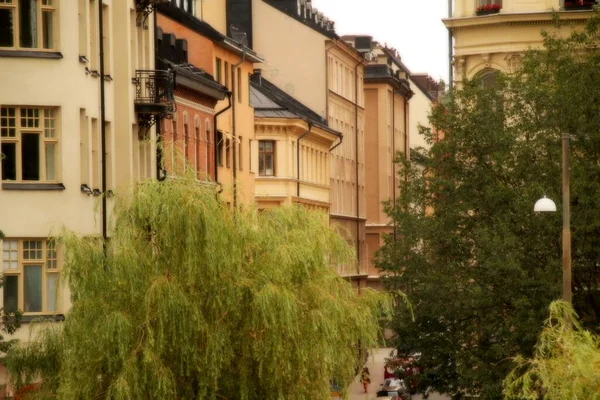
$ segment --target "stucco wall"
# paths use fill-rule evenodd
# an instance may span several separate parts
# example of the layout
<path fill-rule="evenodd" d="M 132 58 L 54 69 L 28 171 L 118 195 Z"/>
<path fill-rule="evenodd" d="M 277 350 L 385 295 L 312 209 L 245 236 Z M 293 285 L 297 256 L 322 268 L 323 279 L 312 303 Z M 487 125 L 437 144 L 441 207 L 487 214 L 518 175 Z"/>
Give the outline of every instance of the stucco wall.
<path fill-rule="evenodd" d="M 325 43 L 326 37 L 260 0 L 253 2 L 253 26 L 254 50 L 265 58 L 266 62 L 258 65 L 265 77 L 279 87 L 322 116 L 326 117 L 326 86 Z"/>

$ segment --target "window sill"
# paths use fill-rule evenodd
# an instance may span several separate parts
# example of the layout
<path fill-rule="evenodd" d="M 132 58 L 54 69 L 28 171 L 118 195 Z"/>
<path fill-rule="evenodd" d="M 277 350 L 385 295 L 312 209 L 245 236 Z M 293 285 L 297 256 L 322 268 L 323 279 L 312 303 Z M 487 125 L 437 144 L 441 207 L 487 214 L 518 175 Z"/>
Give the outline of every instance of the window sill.
<path fill-rule="evenodd" d="M 54 52 L 34 50 L 6 50 L 0 49 L 0 57 L 30 58 L 53 59 L 62 59 L 63 57 L 62 53 L 58 52 Z"/>
<path fill-rule="evenodd" d="M 21 323 L 26 323 L 46 321 L 59 322 L 61 322 L 65 320 L 65 315 L 63 314 L 50 314 L 48 315 L 23 315 L 21 318 Z"/>
<path fill-rule="evenodd" d="M 65 190 L 64 184 L 60 183 L 30 183 L 2 182 L 2 190 L 14 190 L 37 191 L 60 191 Z"/>

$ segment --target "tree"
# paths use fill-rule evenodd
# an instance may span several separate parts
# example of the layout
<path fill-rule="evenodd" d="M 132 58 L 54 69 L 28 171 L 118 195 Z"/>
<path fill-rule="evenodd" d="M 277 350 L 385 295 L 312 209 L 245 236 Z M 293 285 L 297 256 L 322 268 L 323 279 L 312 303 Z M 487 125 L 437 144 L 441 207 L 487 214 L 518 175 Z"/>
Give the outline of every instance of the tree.
<path fill-rule="evenodd" d="M 559 301 L 550 304 L 550 316 L 546 322 L 535 349 L 534 357 L 527 359 L 520 356 L 515 358 L 516 365 L 504 382 L 506 398 L 540 400 L 542 393 L 544 399 L 551 400 L 576 399 L 600 399 L 600 382 L 597 378 L 600 374 L 600 337 L 582 327 L 572 307 L 569 303 Z"/>
<path fill-rule="evenodd" d="M 378 256 L 378 265 L 388 276 L 387 288 L 404 288 L 414 308 L 415 321 L 406 318 L 407 311 L 400 305 L 394 324 L 399 337 L 398 347 L 405 352 L 416 351 L 421 353 L 424 381 L 439 391 L 451 393 L 458 399 L 465 394 L 478 394 L 487 399 L 501 398 L 501 382 L 513 366 L 512 357 L 519 353 L 529 357 L 548 312 L 549 303 L 561 295 L 561 213 L 534 215 L 533 204 L 544 193 L 555 200 L 561 200 L 561 133 L 569 133 L 572 139 L 571 195 L 574 278 L 574 303 L 585 324 L 597 329 L 600 312 L 599 282 L 600 192 L 600 114 L 597 109 L 600 85 L 600 51 L 599 18 L 594 17 L 583 32 L 576 33 L 564 39 L 546 34 L 543 49 L 527 53 L 517 71 L 508 76 L 499 74 L 497 86 L 492 90 L 483 88 L 477 80 L 464 82 L 462 90 L 452 93 L 449 102 L 434 109 L 430 118 L 433 128 L 422 130 L 433 147 L 425 154 L 424 169 L 414 165 L 403 164 L 400 169 L 402 193 L 396 204 L 387 204 L 387 211 L 395 222 L 398 240 L 387 239 Z M 439 130 L 445 132 L 445 140 L 433 144 L 434 133 Z"/>
<path fill-rule="evenodd" d="M 122 200 L 116 208 L 112 235 L 105 254 L 100 240 L 68 234 L 63 239 L 66 256 L 64 271 L 72 292 L 72 307 L 62 328 L 41 328 L 35 340 L 17 347 L 9 354 L 7 366 L 16 389 L 41 377 L 38 398 L 175 399 L 325 399 L 329 397 L 330 381 L 336 381 L 345 386 L 351 382 L 361 362 L 357 345 L 372 346 L 378 341 L 378 320 L 390 307 L 387 296 L 364 290 L 360 295 L 330 267 L 353 256 L 351 249 L 328 225 L 323 215 L 300 207 L 287 207 L 261 212 L 249 207 L 233 213 L 215 197 L 214 191 L 202 187 L 192 180 L 179 179 L 137 184 L 132 195 Z"/>

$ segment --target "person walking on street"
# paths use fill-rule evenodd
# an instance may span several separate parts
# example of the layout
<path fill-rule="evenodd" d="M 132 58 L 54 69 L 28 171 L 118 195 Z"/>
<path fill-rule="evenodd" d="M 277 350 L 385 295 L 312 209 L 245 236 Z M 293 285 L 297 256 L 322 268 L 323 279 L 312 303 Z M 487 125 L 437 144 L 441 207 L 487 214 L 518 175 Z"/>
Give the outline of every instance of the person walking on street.
<path fill-rule="evenodd" d="M 366 367 L 365 366 L 362 370 L 361 375 L 361 382 L 363 386 L 365 394 L 368 390 L 368 385 L 371 383 L 369 369 Z"/>

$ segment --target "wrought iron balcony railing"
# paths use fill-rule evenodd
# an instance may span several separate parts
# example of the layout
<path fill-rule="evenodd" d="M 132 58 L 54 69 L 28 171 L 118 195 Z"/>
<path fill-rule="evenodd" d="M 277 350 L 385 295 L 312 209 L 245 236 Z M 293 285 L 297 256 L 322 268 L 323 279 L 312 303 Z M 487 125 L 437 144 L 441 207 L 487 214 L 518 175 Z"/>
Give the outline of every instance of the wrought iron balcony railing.
<path fill-rule="evenodd" d="M 174 73 L 169 70 L 137 70 L 136 75 L 132 82 L 136 85 L 135 106 L 136 113 L 149 114 L 165 117 L 171 114 L 175 111 L 174 91 L 175 87 L 175 80 Z"/>
<path fill-rule="evenodd" d="M 146 138 L 149 131 L 149 128 L 156 123 L 158 119 L 167 118 L 172 118 L 176 108 L 174 96 L 175 86 L 175 75 L 173 71 L 169 70 L 137 70 L 135 76 L 132 80 L 136 87 L 135 98 L 134 102 L 140 128 L 140 138 Z"/>

